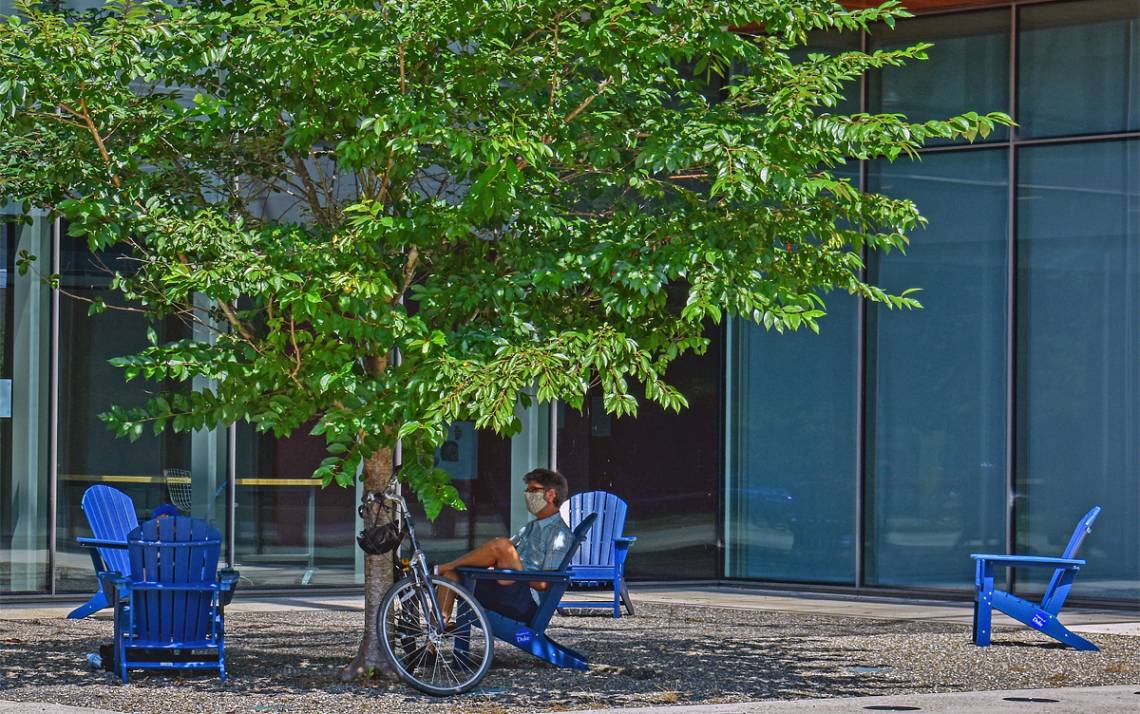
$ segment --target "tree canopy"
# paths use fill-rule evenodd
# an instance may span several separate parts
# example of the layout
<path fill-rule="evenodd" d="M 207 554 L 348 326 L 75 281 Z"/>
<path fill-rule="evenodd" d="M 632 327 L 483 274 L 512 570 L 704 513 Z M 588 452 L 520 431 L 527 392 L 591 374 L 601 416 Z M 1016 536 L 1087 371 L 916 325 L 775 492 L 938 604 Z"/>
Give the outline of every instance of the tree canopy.
<path fill-rule="evenodd" d="M 865 251 L 902 250 L 923 220 L 914 204 L 861 190 L 840 172 L 850 161 L 911 156 L 929 139 L 984 136 L 1007 116 L 974 113 L 916 124 L 897 114 L 839 114 L 835 108 L 863 73 L 923 58 L 928 46 L 792 58 L 812 31 L 885 32 L 908 13 L 892 0 L 878 8 L 849 10 L 830 0 L 559 0 L 493 1 L 209 0 L 175 3 L 119 0 L 87 13 L 68 13 L 25 1 L 0 26 L 0 197 L 60 215 L 92 251 L 119 250 L 112 281 L 123 305 L 93 304 L 94 311 L 127 307 L 206 326 L 214 339 L 159 341 L 118 360 L 128 379 L 211 380 L 208 388 L 155 394 L 144 408 L 113 408 L 106 420 L 121 434 L 196 429 L 243 419 L 281 435 L 305 426 L 327 440 L 329 454 L 317 475 L 350 484 L 362 463 L 402 441 L 405 477 L 432 513 L 458 498 L 431 456 L 453 419 L 510 433 L 519 400 L 560 398 L 575 406 L 596 386 L 613 414 L 636 413 L 639 397 L 678 410 L 686 399 L 664 379 L 671 360 L 706 346 L 706 323 L 737 315 L 776 330 L 817 329 L 832 290 L 895 307 L 915 307 L 914 296 L 884 292 L 864 274 Z"/>

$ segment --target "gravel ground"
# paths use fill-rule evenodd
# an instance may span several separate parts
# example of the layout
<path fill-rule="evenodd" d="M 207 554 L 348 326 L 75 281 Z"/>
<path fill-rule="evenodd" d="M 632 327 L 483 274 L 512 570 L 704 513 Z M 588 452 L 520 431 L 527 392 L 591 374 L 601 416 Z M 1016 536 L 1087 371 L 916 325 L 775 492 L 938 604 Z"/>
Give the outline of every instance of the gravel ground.
<path fill-rule="evenodd" d="M 586 654 L 593 665 L 589 673 L 554 668 L 496 641 L 494 666 L 477 692 L 445 700 L 428 698 L 398 683 L 336 684 L 333 676 L 354 650 L 361 621 L 361 613 L 332 610 L 231 613 L 227 618 L 227 667 L 231 676 L 223 685 L 215 676 L 133 673 L 130 686 L 121 686 L 112 674 L 87 670 L 85 655 L 110 638 L 111 622 L 106 618 L 71 621 L 49 619 L 0 622 L 0 699 L 92 706 L 124 712 L 152 712 L 159 708 L 170 713 L 381 712 L 482 712 L 487 714 L 655 704 L 693 703 L 997 689 L 1140 683 L 1140 637 L 1093 635 L 1101 653 L 1068 651 L 1029 629 L 997 629 L 994 645 L 984 650 L 971 646 L 967 626 L 944 623 L 881 620 L 641 603 L 636 617 L 613 618 L 598 614 L 555 617 L 548 632 L 555 639 Z"/>

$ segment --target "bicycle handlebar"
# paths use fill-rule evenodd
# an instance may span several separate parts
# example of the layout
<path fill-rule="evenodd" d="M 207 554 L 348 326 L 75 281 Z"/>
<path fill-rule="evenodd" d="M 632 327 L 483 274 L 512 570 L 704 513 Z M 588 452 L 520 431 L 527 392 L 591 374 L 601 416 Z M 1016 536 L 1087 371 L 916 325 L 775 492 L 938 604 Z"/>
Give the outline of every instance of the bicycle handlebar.
<path fill-rule="evenodd" d="M 400 506 L 404 514 L 408 514 L 408 509 L 406 500 L 403 495 L 397 492 L 398 483 L 394 479 L 392 482 L 383 494 L 383 498 L 386 500 L 395 502 Z"/>

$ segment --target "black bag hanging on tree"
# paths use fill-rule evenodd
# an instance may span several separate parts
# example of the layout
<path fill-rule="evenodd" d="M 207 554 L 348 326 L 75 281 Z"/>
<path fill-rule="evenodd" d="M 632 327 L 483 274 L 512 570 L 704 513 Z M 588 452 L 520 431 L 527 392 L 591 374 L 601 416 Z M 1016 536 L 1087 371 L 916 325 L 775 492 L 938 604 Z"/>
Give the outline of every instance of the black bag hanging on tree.
<path fill-rule="evenodd" d="M 357 537 L 357 543 L 364 552 L 371 555 L 381 555 L 395 550 L 403 540 L 407 533 L 406 529 L 393 519 L 381 524 L 377 524 L 384 505 L 383 495 L 375 492 L 367 492 L 364 496 L 361 504 L 358 508 L 358 513 L 366 524 Z"/>

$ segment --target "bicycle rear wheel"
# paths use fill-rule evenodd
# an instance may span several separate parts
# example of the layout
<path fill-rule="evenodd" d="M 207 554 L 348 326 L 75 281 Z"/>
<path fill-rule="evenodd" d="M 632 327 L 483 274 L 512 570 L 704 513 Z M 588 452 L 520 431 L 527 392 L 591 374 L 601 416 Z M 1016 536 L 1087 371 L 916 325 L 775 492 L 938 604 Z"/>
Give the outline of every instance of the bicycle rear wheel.
<path fill-rule="evenodd" d="M 493 638 L 487 618 L 481 606 L 467 590 L 449 580 L 435 576 L 431 578 L 433 586 L 450 590 L 455 596 L 451 613 L 443 613 L 449 625 L 441 633 L 436 625 L 429 593 L 421 592 L 410 575 L 391 586 L 382 601 L 377 614 L 377 629 L 381 647 L 388 661 L 403 681 L 425 693 L 437 696 L 461 694 L 477 686 L 490 668 L 493 650 Z"/>

